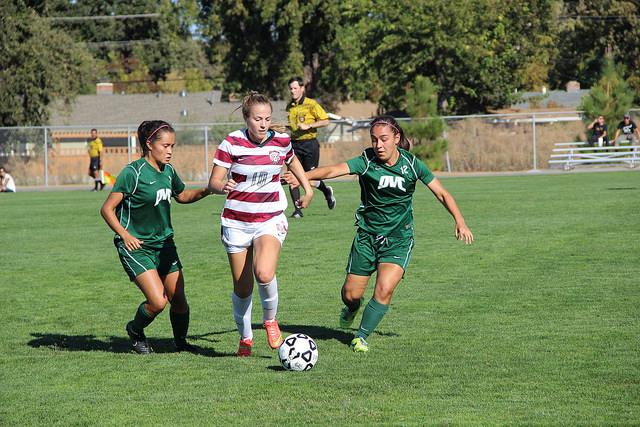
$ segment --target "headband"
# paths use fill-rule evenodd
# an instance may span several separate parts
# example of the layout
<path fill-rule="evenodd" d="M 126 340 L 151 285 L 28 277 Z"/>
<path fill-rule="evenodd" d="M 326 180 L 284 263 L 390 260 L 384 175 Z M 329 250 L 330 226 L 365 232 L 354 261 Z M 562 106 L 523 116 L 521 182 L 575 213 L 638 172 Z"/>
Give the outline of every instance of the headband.
<path fill-rule="evenodd" d="M 387 122 L 383 120 L 377 120 L 379 121 L 375 121 L 371 124 L 371 128 L 372 128 L 378 125 L 385 125 L 389 126 L 396 131 L 397 134 L 401 134 L 401 132 L 398 127 L 391 123 Z"/>
<path fill-rule="evenodd" d="M 146 140 L 146 144 L 147 143 L 151 142 L 152 137 L 160 130 L 164 128 L 169 128 L 169 125 L 165 124 L 164 124 L 160 126 L 153 131 Z"/>

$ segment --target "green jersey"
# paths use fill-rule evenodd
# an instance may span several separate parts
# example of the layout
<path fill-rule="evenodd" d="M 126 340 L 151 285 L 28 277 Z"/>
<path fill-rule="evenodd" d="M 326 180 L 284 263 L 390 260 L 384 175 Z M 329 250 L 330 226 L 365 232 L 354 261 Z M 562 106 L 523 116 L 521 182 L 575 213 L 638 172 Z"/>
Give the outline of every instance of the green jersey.
<path fill-rule="evenodd" d="M 434 176 L 425 164 L 408 151 L 398 148 L 400 155 L 395 165 L 388 166 L 378 159 L 373 150 L 369 148 L 359 156 L 347 161 L 350 173 L 359 175 L 359 182 L 361 189 L 361 204 L 356 213 L 356 226 L 372 235 L 406 237 L 413 235 L 413 221 L 412 202 L 416 183 L 419 179 L 426 185 L 433 180 Z"/>
<path fill-rule="evenodd" d="M 111 192 L 123 193 L 123 200 L 116 209 L 116 214 L 122 226 L 133 236 L 143 241 L 143 247 L 162 248 L 165 244 L 172 245 L 173 232 L 170 214 L 171 197 L 179 195 L 184 189 L 185 185 L 170 164 L 165 165 L 162 170 L 158 171 L 149 164 L 144 157 L 129 164 L 120 172 Z M 116 244 L 123 239 L 116 234 L 114 239 Z"/>

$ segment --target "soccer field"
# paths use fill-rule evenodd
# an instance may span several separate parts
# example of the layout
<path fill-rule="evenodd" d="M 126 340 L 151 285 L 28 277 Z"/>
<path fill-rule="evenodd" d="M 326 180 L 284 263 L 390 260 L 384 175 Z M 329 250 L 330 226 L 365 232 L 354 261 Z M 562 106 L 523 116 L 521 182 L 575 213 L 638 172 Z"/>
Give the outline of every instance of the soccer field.
<path fill-rule="evenodd" d="M 353 213 L 360 199 L 357 182 L 334 182 L 338 206 L 329 212 L 319 192 L 302 220 L 291 220 L 279 267 L 280 308 L 278 316 L 284 333 L 304 332 L 317 340 L 320 361 L 311 372 L 283 372 L 262 328 L 256 330 L 254 356 L 243 360 L 234 356 L 239 341 L 232 316 L 229 266 L 219 238 L 219 216 L 223 199 L 217 195 L 191 205 L 173 204 L 173 225 L 186 279 L 186 292 L 191 308 L 190 342 L 202 348 L 201 354 L 174 353 L 167 308 L 146 331 L 156 354 L 146 357 L 131 353 L 124 328 L 143 296 L 124 274 L 112 243 L 112 234 L 98 213 L 106 194 L 81 191 L 0 194 L 1 288 L 3 297 L 0 334 L 0 425 L 265 425 L 570 424 L 640 424 L 640 172 L 620 172 L 444 179 L 444 185 L 456 198 L 477 241 L 469 247 L 453 239 L 453 220 L 425 187 L 418 190 L 415 197 L 416 241 L 412 262 L 392 301 L 391 309 L 369 341 L 369 354 L 353 354 L 348 346 L 353 334 L 337 328 L 344 268 L 354 232 Z M 262 312 L 257 293 L 254 297 L 254 322 L 258 329 Z"/>

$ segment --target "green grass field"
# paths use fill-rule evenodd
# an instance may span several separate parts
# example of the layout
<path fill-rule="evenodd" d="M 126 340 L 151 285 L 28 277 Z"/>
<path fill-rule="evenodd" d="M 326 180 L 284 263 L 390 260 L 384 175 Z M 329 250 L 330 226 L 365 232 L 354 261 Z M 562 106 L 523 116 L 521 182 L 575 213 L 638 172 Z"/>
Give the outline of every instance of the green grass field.
<path fill-rule="evenodd" d="M 229 267 L 219 237 L 220 196 L 191 205 L 173 205 L 173 220 L 192 313 L 191 342 L 203 348 L 200 355 L 173 353 L 169 318 L 166 310 L 146 331 L 157 353 L 147 358 L 130 353 L 124 328 L 143 296 L 126 278 L 111 242 L 112 234 L 97 213 L 106 194 L 83 191 L 20 193 L 0 196 L 1 287 L 2 299 L 0 338 L 0 425 L 279 425 L 566 424 L 640 424 L 640 174 L 636 172 L 601 173 L 445 179 L 444 184 L 456 198 L 477 240 L 471 247 L 454 240 L 452 220 L 427 189 L 418 190 L 415 201 L 417 243 L 408 273 L 396 292 L 390 311 L 370 340 L 369 354 L 353 354 L 348 346 L 353 331 L 338 330 L 339 292 L 353 232 L 353 213 L 360 193 L 355 182 L 335 182 L 338 207 L 330 212 L 319 195 L 303 220 L 292 221 L 279 268 L 280 319 L 284 332 L 304 332 L 315 338 L 321 355 L 314 370 L 298 374 L 280 369 L 276 352 L 268 349 L 264 330 L 257 328 L 254 356 L 246 360 L 234 357 L 238 339 L 231 311 Z M 260 323 L 261 311 L 256 293 L 253 322 Z"/>

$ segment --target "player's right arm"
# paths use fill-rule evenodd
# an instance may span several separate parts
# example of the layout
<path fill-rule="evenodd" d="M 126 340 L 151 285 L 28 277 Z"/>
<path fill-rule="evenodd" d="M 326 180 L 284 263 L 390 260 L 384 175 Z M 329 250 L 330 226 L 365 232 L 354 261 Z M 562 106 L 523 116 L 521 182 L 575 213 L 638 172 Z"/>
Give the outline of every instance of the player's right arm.
<path fill-rule="evenodd" d="M 350 169 L 347 163 L 343 162 L 338 164 L 327 166 L 319 167 L 312 170 L 306 172 L 307 179 L 312 180 L 316 180 L 329 179 L 338 177 L 350 174 Z"/>
<path fill-rule="evenodd" d="M 351 174 L 348 164 L 347 163 L 342 163 L 334 165 L 319 167 L 306 172 L 305 174 L 308 181 L 315 180 L 329 179 Z M 282 179 L 293 188 L 296 188 L 300 186 L 298 179 L 289 171 L 282 175 Z"/>
<path fill-rule="evenodd" d="M 126 248 L 131 251 L 141 248 L 143 242 L 130 234 L 120 223 L 115 213 L 115 209 L 122 201 L 124 197 L 123 193 L 115 192 L 111 192 L 105 201 L 100 211 L 101 214 L 108 226 L 117 234 L 121 237 Z"/>

